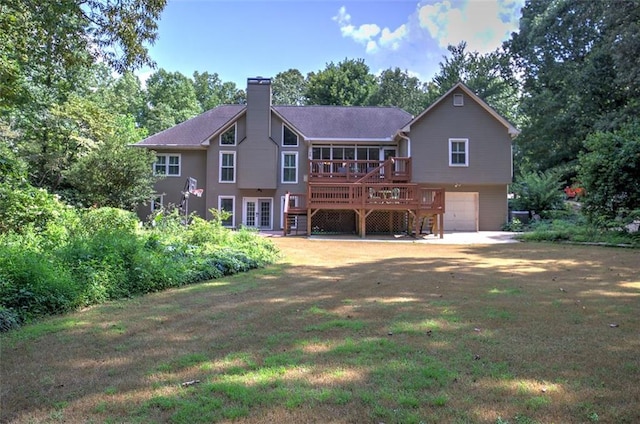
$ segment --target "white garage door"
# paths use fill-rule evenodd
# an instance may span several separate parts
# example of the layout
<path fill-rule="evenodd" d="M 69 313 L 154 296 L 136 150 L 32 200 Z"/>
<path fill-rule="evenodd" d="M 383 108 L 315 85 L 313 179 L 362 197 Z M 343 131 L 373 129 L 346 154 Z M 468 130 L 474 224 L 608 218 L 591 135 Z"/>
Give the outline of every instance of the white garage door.
<path fill-rule="evenodd" d="M 478 227 L 478 193 L 472 192 L 446 192 L 445 199 L 444 231 L 477 231 Z"/>

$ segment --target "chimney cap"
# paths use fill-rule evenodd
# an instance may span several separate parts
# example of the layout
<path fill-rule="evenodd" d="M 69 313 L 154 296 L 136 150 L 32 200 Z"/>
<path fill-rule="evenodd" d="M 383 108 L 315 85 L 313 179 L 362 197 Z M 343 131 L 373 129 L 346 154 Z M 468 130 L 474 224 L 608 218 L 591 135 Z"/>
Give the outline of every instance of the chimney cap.
<path fill-rule="evenodd" d="M 248 78 L 247 81 L 248 84 L 252 84 L 269 85 L 271 84 L 271 80 L 272 79 L 259 76 L 258 77 Z"/>

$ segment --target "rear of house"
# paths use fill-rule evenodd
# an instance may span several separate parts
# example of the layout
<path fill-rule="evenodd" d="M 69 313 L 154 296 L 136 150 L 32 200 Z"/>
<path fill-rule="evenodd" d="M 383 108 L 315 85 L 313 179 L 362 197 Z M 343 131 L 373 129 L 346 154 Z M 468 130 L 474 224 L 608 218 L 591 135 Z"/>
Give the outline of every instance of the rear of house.
<path fill-rule="evenodd" d="M 432 228 L 438 217 L 442 218 L 439 230 L 497 230 L 507 219 L 506 187 L 511 181 L 511 138 L 518 132 L 461 83 L 415 118 L 401 109 L 390 107 L 279 106 L 271 105 L 271 81 L 267 78 L 248 78 L 247 105 L 228 105 L 220 106 L 135 144 L 156 151 L 155 172 L 164 176 L 156 185 L 157 195 L 150 208 L 141 206 L 139 213 L 143 218 L 159 207 L 179 204 L 183 213 L 192 213 L 211 219 L 211 209 L 226 210 L 229 214 L 223 225 L 235 228 L 242 225 L 267 230 L 291 229 L 311 233 L 315 231 L 357 233 L 413 231 L 425 227 L 425 217 L 431 220 L 427 227 Z M 323 184 L 343 200 L 317 203 L 317 192 Z M 428 189 L 442 189 L 444 200 Z M 394 201 L 380 201 L 376 199 L 397 195 Z M 435 198 L 444 201 L 440 209 L 432 203 Z M 293 212 L 289 222 L 285 222 L 289 209 Z"/>

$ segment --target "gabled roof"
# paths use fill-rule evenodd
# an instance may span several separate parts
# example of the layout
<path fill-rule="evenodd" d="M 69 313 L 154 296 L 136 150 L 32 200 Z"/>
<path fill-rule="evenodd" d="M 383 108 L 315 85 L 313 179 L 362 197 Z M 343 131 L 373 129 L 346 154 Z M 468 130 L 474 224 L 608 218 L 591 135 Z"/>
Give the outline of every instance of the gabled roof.
<path fill-rule="evenodd" d="M 468 96 L 474 100 L 504 126 L 505 126 L 510 136 L 514 138 L 521 132 L 513 126 L 510 122 L 503 117 L 477 95 L 467 86 L 463 82 L 459 82 L 455 85 L 426 109 L 407 124 L 401 130 L 405 132 L 410 131 L 411 125 L 418 121 L 438 105 L 453 92 L 458 89 L 460 89 L 465 92 Z"/>
<path fill-rule="evenodd" d="M 381 141 L 392 140 L 399 129 L 411 120 L 412 115 L 403 110 L 396 107 L 365 107 L 343 106 L 273 106 L 272 109 L 287 123 L 293 126 L 306 140 L 372 140 Z"/>
<path fill-rule="evenodd" d="M 140 142 L 134 145 L 144 147 L 168 147 L 189 148 L 198 148 L 217 132 L 235 121 L 246 109 L 246 105 L 222 105 L 210 110 L 179 124 L 151 136 Z"/>

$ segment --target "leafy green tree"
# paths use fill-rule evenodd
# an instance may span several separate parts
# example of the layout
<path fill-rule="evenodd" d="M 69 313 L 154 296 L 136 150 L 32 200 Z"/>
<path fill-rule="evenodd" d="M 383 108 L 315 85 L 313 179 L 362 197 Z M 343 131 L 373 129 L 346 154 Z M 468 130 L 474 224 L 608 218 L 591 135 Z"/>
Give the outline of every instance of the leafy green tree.
<path fill-rule="evenodd" d="M 95 205 L 101 207 L 105 206 L 133 210 L 137 205 L 146 201 L 151 198 L 154 191 L 153 185 L 156 180 L 152 172 L 152 164 L 155 158 L 153 153 L 145 149 L 137 149 L 129 146 L 145 137 L 147 131 L 136 128 L 135 123 L 132 116 L 121 116 L 112 119 L 112 132 L 107 136 L 91 151 L 77 160 L 65 174 L 68 183 L 74 190 L 75 198 L 85 206 Z"/>
<path fill-rule="evenodd" d="M 444 62 L 440 62 L 440 68 L 428 86 L 427 95 L 429 104 L 434 101 L 459 82 L 463 82 L 476 94 L 517 127 L 521 124 L 517 112 L 519 98 L 517 81 L 512 75 L 509 66 L 509 59 L 504 52 L 498 51 L 491 52 L 483 55 L 477 52 L 467 52 L 465 41 L 455 46 L 448 45 L 449 56 L 444 56 Z"/>
<path fill-rule="evenodd" d="M 203 111 L 209 110 L 219 105 L 226 104 L 241 104 L 246 103 L 246 96 L 243 90 L 238 89 L 235 83 L 231 82 L 223 82 L 217 73 L 210 74 L 207 72 L 199 73 L 197 70 L 193 75 L 193 81 L 196 97 Z"/>
<path fill-rule="evenodd" d="M 584 199 L 584 210 L 591 221 L 601 226 L 605 226 L 609 223 L 627 223 L 640 217 L 640 123 L 626 125 L 617 131 L 609 132 L 597 132 L 588 136 L 585 142 L 585 151 L 579 155 L 579 180 L 587 193 Z"/>
<path fill-rule="evenodd" d="M 156 22 L 167 0 L 123 0 L 116 2 L 108 0 L 61 0 L 57 1 L 5 0 L 0 7 L 0 124 L 18 135 L 13 140 L 18 155 L 26 160 L 29 166 L 29 178 L 32 184 L 54 190 L 64 187 L 63 173 L 76 159 L 88 151 L 95 140 L 100 137 L 101 108 L 96 106 L 91 94 L 98 87 L 92 84 L 98 80 L 104 80 L 104 75 L 96 79 L 95 63 L 100 62 L 107 64 L 111 70 L 121 72 L 152 63 L 145 46 L 155 40 L 157 33 Z"/>
<path fill-rule="evenodd" d="M 272 80 L 273 100 L 273 104 L 284 105 L 304 105 L 306 100 L 305 95 L 307 82 L 301 72 L 296 69 L 290 69 L 286 71 L 278 73 Z"/>
<path fill-rule="evenodd" d="M 635 119 L 639 111 L 638 92 L 638 58 L 640 51 L 637 32 L 640 10 L 637 1 L 616 1 L 612 0 L 589 2 L 578 0 L 528 0 L 523 9 L 519 30 L 505 46 L 511 55 L 515 72 L 523 78 L 523 94 L 520 109 L 527 119 L 516 142 L 533 168 L 548 169 L 563 164 L 576 165 L 579 152 L 583 150 L 583 140 L 591 133 L 619 128 L 624 123 Z"/>
<path fill-rule="evenodd" d="M 13 138 L 15 135 L 9 132 L 7 127 L 0 125 L 0 184 L 21 185 L 25 183 L 27 178 L 27 164 L 17 154 L 13 145 Z"/>
<path fill-rule="evenodd" d="M 403 109 L 415 115 L 419 114 L 427 105 L 427 99 L 424 86 L 417 77 L 410 76 L 407 72 L 397 68 L 393 69 L 389 68 L 381 73 L 377 78 L 377 87 L 370 100 L 370 104 L 376 106 L 395 106 Z"/>
<path fill-rule="evenodd" d="M 202 111 L 200 104 L 196 96 L 196 92 L 193 83 L 190 79 L 179 72 L 168 72 L 164 69 L 160 69 L 147 80 L 147 103 L 148 107 L 145 118 L 144 126 L 149 130 L 150 134 L 154 134 L 165 129 L 194 117 Z"/>
<path fill-rule="evenodd" d="M 134 117 L 137 124 L 141 124 L 145 106 L 145 95 L 138 77 L 131 72 L 125 72 L 122 76 L 113 82 L 108 88 L 106 98 L 104 104 L 108 110 L 121 115 L 126 115 Z"/>
<path fill-rule="evenodd" d="M 311 72 L 307 78 L 307 104 L 328 105 L 359 106 L 367 105 L 371 96 L 376 88 L 375 76 L 371 74 L 363 59 L 346 59 L 336 65 L 331 61 L 324 70 L 315 73 Z"/>

